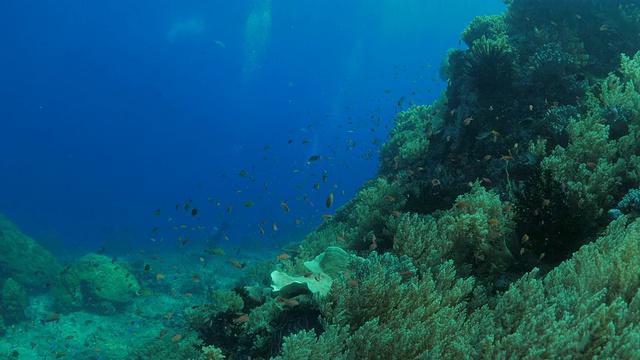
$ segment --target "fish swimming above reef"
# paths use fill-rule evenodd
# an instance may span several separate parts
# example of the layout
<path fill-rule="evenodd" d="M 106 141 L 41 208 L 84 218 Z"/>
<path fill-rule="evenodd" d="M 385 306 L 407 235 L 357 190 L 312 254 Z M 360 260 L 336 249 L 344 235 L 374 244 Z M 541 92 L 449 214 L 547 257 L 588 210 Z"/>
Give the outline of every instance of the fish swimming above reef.
<path fill-rule="evenodd" d="M 40 320 L 43 326 L 47 323 L 56 322 L 56 323 L 59 322 L 61 315 L 61 314 L 56 312 L 47 316 Z"/>

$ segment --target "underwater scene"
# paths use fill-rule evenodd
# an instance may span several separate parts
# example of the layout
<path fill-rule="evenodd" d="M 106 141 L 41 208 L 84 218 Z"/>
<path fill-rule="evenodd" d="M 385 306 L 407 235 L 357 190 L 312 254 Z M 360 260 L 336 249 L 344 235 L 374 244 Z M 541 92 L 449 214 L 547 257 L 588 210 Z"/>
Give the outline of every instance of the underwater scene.
<path fill-rule="evenodd" d="M 0 116 L 0 359 L 246 359 L 640 359 L 640 3 L 622 0 L 405 0 L 302 1 L 280 0 L 109 1 L 105 2 L 5 0 L 1 2 Z"/>

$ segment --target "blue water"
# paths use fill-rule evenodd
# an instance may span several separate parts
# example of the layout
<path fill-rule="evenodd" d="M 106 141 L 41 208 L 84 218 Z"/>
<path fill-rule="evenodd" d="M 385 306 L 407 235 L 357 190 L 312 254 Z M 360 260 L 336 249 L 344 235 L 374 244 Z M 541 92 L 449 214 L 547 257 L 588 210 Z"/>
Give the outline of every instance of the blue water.
<path fill-rule="evenodd" d="M 377 150 L 386 137 L 396 112 L 409 106 L 411 99 L 417 104 L 430 104 L 446 86 L 437 69 L 448 48 L 460 47 L 458 36 L 474 16 L 504 11 L 501 1 L 458 0 L 446 1 L 407 0 L 327 1 L 111 1 L 105 2 L 8 0 L 0 2 L 0 126 L 0 212 L 56 253 L 95 251 L 103 247 L 112 252 L 143 248 L 153 240 L 178 241 L 173 226 L 199 229 L 197 236 L 224 234 L 234 246 L 251 245 L 264 229 L 263 246 L 276 246 L 300 239 L 323 221 L 321 217 L 348 201 L 363 182 L 374 175 L 378 162 Z M 333 209 L 324 206 L 328 192 L 335 192 Z M 183 209 L 187 201 L 200 212 L 195 216 Z M 315 154 L 322 159 L 307 162 Z M 287 213 L 279 203 L 290 206 Z"/>

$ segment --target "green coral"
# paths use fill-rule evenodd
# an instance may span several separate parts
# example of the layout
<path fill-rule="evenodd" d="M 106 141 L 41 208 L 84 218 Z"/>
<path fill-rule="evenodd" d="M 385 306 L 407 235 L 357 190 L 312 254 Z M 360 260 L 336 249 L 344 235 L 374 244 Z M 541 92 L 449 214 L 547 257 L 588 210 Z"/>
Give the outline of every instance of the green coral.
<path fill-rule="evenodd" d="M 429 138 L 441 130 L 441 123 L 440 119 L 432 114 L 436 106 L 414 106 L 398 114 L 396 121 L 395 126 L 391 131 L 389 141 L 384 144 L 381 150 L 381 155 L 384 161 L 383 165 L 390 170 L 407 169 L 418 166 L 422 164 L 426 155 L 429 150 L 430 142 Z"/>
<path fill-rule="evenodd" d="M 461 36 L 462 40 L 469 46 L 472 46 L 475 41 L 484 37 L 488 39 L 496 39 L 505 36 L 507 31 L 507 26 L 503 15 L 487 15 L 485 16 L 479 16 L 474 18 L 470 24 L 466 27 Z"/>
<path fill-rule="evenodd" d="M 211 359 L 211 357 L 207 358 L 201 349 L 203 349 L 202 342 L 195 334 L 189 334 L 177 341 L 173 341 L 168 336 L 161 339 L 155 339 L 141 345 L 131 352 L 131 359 L 140 360 L 154 359 L 173 360 L 177 360 L 192 359 L 196 360 Z M 222 359 L 225 357 L 219 357 L 216 359 Z"/>
<path fill-rule="evenodd" d="M 210 309 L 215 313 L 231 311 L 232 312 L 240 312 L 244 307 L 244 303 L 241 296 L 235 292 L 230 290 L 213 290 L 211 292 L 212 304 L 210 304 Z"/>
<path fill-rule="evenodd" d="M 634 61 L 623 55 L 622 59 L 621 76 L 610 74 L 602 84 L 601 95 L 599 99 L 593 93 L 587 102 L 588 110 L 586 115 L 570 119 L 568 126 L 569 143 L 565 146 L 558 145 L 549 156 L 541 160 L 542 169 L 551 173 L 556 181 L 567 184 L 568 196 L 577 207 L 590 211 L 590 217 L 597 218 L 601 208 L 610 208 L 615 206 L 629 190 L 629 186 L 640 184 L 640 149 L 637 145 L 640 138 L 640 118 L 637 104 L 640 99 L 640 76 L 639 65 L 640 55 L 636 54 Z"/>
<path fill-rule="evenodd" d="M 363 358 L 376 359 L 405 358 L 518 358 L 527 359 L 550 358 L 636 358 L 640 350 L 640 293 L 640 219 L 626 226 L 627 218 L 623 217 L 611 224 L 606 234 L 595 242 L 581 248 L 574 256 L 542 278 L 536 268 L 510 286 L 509 290 L 488 302 L 472 278 L 460 278 L 451 261 L 404 281 L 386 267 L 403 262 L 374 255 L 363 262 L 359 285 L 351 285 L 336 283 L 330 295 L 320 306 L 327 321 L 325 332 L 318 336 L 309 331 L 286 337 L 281 359 L 312 358 L 319 351 L 325 351 L 337 359 Z"/>
<path fill-rule="evenodd" d="M 459 196 L 452 208 L 433 216 L 410 214 L 405 214 L 400 221 L 394 242 L 394 251 L 411 257 L 418 266 L 425 265 L 429 267 L 439 265 L 451 258 L 460 269 L 470 264 L 474 273 L 485 279 L 496 280 L 512 263 L 514 259 L 507 245 L 513 239 L 514 233 L 513 213 L 508 204 L 501 201 L 498 195 L 487 190 L 476 181 L 469 193 Z"/>

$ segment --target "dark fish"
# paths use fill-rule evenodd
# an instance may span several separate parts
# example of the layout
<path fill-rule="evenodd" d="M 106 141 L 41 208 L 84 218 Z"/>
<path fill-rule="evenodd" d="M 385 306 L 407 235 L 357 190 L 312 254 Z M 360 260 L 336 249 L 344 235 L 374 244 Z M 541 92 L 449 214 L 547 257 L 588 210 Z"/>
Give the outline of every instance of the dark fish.
<path fill-rule="evenodd" d="M 308 160 L 310 162 L 316 161 L 322 159 L 322 157 L 317 155 L 315 155 L 311 156 Z"/>
<path fill-rule="evenodd" d="M 192 209 L 191 214 L 192 216 L 196 216 L 198 214 L 199 210 L 199 208 L 195 207 L 197 208 Z"/>
<path fill-rule="evenodd" d="M 155 216 L 160 216 L 161 214 L 161 210 L 159 209 L 157 209 L 155 214 L 157 215 Z"/>
<path fill-rule="evenodd" d="M 56 312 L 49 315 L 42 319 L 41 320 L 42 325 L 44 325 L 47 323 L 53 322 L 57 322 L 60 320 L 61 314 Z"/>
<path fill-rule="evenodd" d="M 147 273 L 150 269 L 150 264 L 145 264 L 144 269 L 144 271 L 147 271 Z"/>

